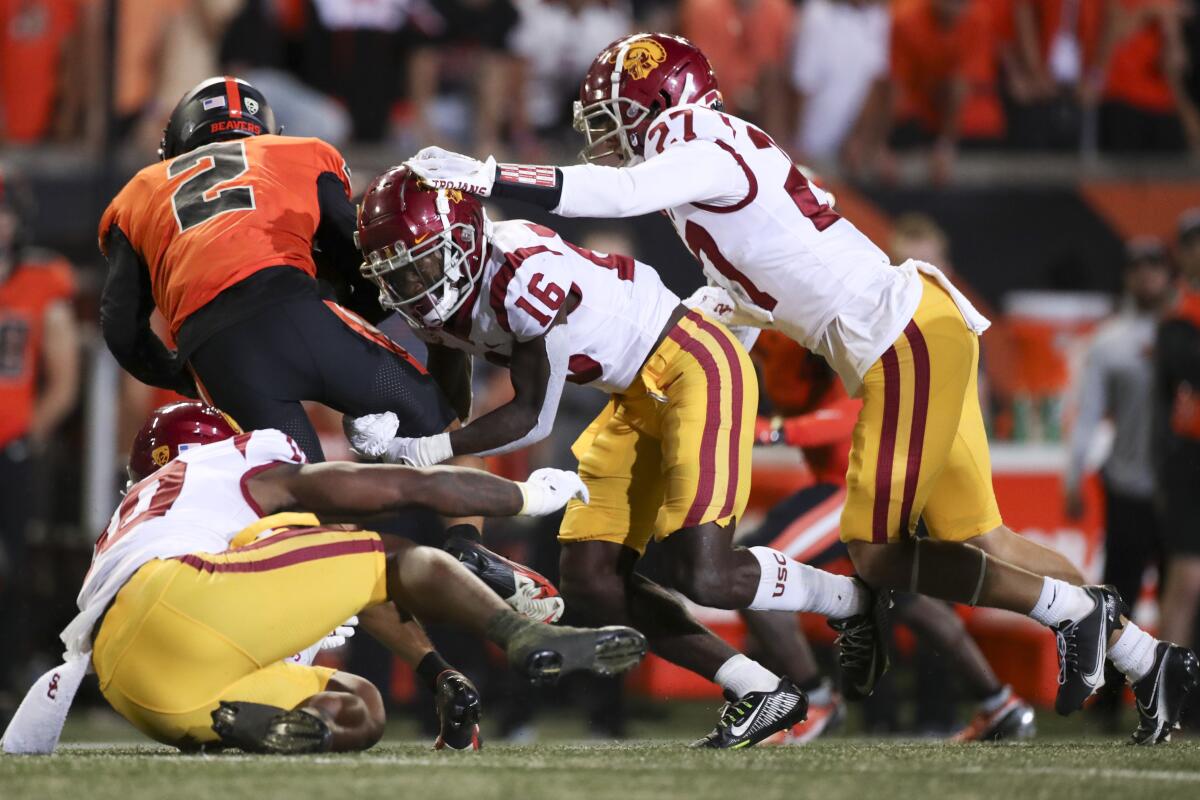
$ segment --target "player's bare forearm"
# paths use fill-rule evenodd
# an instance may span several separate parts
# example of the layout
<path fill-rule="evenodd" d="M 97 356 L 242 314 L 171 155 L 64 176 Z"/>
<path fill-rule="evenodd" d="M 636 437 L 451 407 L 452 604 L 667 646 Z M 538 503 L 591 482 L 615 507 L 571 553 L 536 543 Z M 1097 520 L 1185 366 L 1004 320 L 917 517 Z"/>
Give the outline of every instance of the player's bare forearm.
<path fill-rule="evenodd" d="M 247 489 L 265 514 L 288 509 L 300 509 L 320 515 L 371 515 L 413 506 L 425 507 L 445 516 L 510 516 L 519 513 L 523 505 L 523 495 L 515 483 L 480 470 L 446 467 L 419 469 L 394 465 L 367 465 L 341 462 L 299 466 L 285 465 L 260 473 L 247 481 Z"/>
<path fill-rule="evenodd" d="M 538 414 L 537 408 L 531 409 L 514 401 L 498 408 L 450 434 L 450 441 L 453 452 L 457 454 L 481 453 L 501 448 L 526 436 L 536 426 Z"/>
<path fill-rule="evenodd" d="M 513 345 L 510 367 L 510 377 L 514 391 L 513 400 L 450 434 L 451 447 L 455 454 L 485 453 L 507 446 L 527 436 L 537 427 L 546 398 L 551 378 L 551 368 L 545 342 L 544 337 Z"/>

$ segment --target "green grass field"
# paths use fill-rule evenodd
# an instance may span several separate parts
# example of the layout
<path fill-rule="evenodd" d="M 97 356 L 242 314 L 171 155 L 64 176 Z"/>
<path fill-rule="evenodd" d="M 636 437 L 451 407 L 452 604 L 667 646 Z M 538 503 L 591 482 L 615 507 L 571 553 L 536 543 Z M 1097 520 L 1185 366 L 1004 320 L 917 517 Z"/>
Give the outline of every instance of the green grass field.
<path fill-rule="evenodd" d="M 436 753 L 402 724 L 393 727 L 382 744 L 366 754 L 281 759 L 237 754 L 188 756 L 144 743 L 129 729 L 106 718 L 73 724 L 61 753 L 52 757 L 0 757 L 0 798 L 52 798 L 64 800 L 127 800 L 134 798 L 201 798 L 221 800 L 278 798 L 468 800 L 528 800 L 714 798 L 726 800 L 766 800 L 770 798 L 933 800 L 940 798 L 1002 798 L 1012 800 L 1085 797 L 1090 799 L 1200 798 L 1200 739 L 1183 739 L 1162 748 L 1133 748 L 1112 737 L 1081 737 L 1075 726 L 1066 728 L 1042 714 L 1048 734 L 1027 744 L 954 746 L 932 741 L 831 738 L 803 748 L 764 748 L 735 752 L 692 751 L 685 744 L 712 709 L 684 709 L 663 722 L 636 726 L 637 739 L 614 744 L 562 740 L 558 737 L 580 734 L 570 721 L 551 722 L 540 733 L 551 742 L 522 746 L 490 743 L 478 754 Z"/>

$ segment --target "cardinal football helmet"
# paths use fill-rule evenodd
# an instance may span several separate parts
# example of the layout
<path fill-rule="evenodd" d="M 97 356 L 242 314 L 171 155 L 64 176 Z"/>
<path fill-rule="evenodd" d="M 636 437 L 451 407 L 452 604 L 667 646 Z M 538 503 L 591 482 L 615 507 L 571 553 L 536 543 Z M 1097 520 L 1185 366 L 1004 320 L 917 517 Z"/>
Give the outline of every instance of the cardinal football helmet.
<path fill-rule="evenodd" d="M 599 54 L 588 71 L 581 86 L 579 100 L 574 103 L 574 127 L 587 138 L 587 146 L 579 153 L 582 160 L 592 162 L 605 161 L 615 157 L 619 165 L 630 165 L 643 155 L 647 130 L 659 113 L 679 105 L 696 103 L 719 109 L 723 104 L 716 77 L 708 60 L 698 48 L 683 37 L 659 33 L 639 33 L 616 40 Z"/>
<path fill-rule="evenodd" d="M 480 202 L 472 195 L 451 189 L 430 189 L 406 166 L 397 166 L 377 177 L 367 188 L 359 209 L 356 238 L 365 260 L 361 267 L 362 274 L 380 288 L 380 304 L 401 314 L 413 326 L 439 329 L 472 298 L 483 271 L 484 253 L 491 225 Z"/>
<path fill-rule="evenodd" d="M 135 437 L 130 454 L 127 469 L 130 485 L 146 478 L 187 449 L 221 441 L 243 432 L 233 419 L 216 408 L 197 401 L 184 401 L 168 404 L 155 410 Z"/>

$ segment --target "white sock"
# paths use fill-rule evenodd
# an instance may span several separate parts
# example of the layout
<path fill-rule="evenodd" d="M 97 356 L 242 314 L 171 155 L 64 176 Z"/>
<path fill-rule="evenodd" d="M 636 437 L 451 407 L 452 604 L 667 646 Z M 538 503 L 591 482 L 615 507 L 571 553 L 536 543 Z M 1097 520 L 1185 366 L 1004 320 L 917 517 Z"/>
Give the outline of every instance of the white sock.
<path fill-rule="evenodd" d="M 1116 668 L 1127 677 L 1130 683 L 1134 683 L 1147 675 L 1153 667 L 1158 640 L 1131 622 L 1126 623 L 1120 636 L 1108 651 L 1108 657 Z"/>
<path fill-rule="evenodd" d="M 1045 577 L 1040 597 L 1028 616 L 1047 627 L 1068 621 L 1077 621 L 1085 616 L 1095 608 L 1095 602 L 1082 588 L 1057 579 Z"/>
<path fill-rule="evenodd" d="M 774 549 L 766 547 L 750 547 L 749 551 L 759 562 L 761 571 L 759 587 L 749 608 L 755 610 L 775 610 L 811 612 L 838 619 L 864 613 L 869 607 L 869 595 L 864 586 L 848 577 L 834 574 L 803 564 Z"/>
<path fill-rule="evenodd" d="M 714 681 L 724 689 L 739 698 L 751 692 L 769 692 L 777 689 L 780 679 L 776 675 L 758 663 L 740 653 L 729 658 L 717 671 Z"/>

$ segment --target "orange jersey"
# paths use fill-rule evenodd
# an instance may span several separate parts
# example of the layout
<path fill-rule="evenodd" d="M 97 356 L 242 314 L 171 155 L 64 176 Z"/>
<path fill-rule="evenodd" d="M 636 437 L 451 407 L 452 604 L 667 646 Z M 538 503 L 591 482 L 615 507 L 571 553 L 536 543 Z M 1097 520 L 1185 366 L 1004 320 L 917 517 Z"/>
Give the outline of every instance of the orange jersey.
<path fill-rule="evenodd" d="M 49 306 L 72 297 L 76 288 L 70 264 L 57 256 L 42 260 L 25 260 L 7 279 L 0 283 L 0 410 L 0 448 L 26 434 L 32 419 L 38 383 L 45 313 Z"/>
<path fill-rule="evenodd" d="M 61 88 L 62 66 L 65 45 L 76 27 L 80 0 L 0 0 L 0 138 L 15 142 L 36 142 L 49 134 Z"/>
<path fill-rule="evenodd" d="M 841 381 L 825 361 L 782 334 L 763 330 L 751 355 L 761 368 L 761 388 L 778 414 L 788 418 L 784 423 L 784 442 L 800 447 L 817 481 L 823 483 L 843 484 L 848 466 L 852 430 L 862 402 L 848 396 Z"/>
<path fill-rule="evenodd" d="M 1165 41 L 1161 21 L 1151 16 L 1116 43 L 1107 72 L 1108 78 L 1104 93 L 1105 99 L 1129 104 L 1143 110 L 1160 113 L 1171 113 L 1176 108 L 1176 101 L 1163 66 Z M 1164 5 L 1164 0 L 1119 0 L 1117 4 L 1123 14 L 1131 16 L 1145 9 Z"/>
<path fill-rule="evenodd" d="M 291 265 L 315 277 L 316 268 L 312 255 L 313 239 L 320 221 L 316 179 L 327 171 L 340 177 L 349 198 L 349 179 L 344 160 L 335 148 L 319 139 L 262 135 L 238 140 L 213 143 L 141 170 L 121 191 L 105 211 L 99 229 L 102 252 L 111 226 L 117 226 L 148 267 L 155 303 L 166 320 L 171 336 L 177 337 L 184 320 L 224 290 L 266 267 Z"/>
<path fill-rule="evenodd" d="M 891 52 L 892 74 L 900 89 L 898 116 L 902 119 L 917 121 L 930 132 L 937 132 L 945 123 L 941 108 L 947 82 L 959 78 L 966 81 L 969 89 L 961 111 L 960 130 L 964 138 L 994 138 L 1003 135 L 1005 128 L 1003 112 L 996 90 L 998 63 L 994 38 L 997 32 L 992 15 L 996 11 L 987 0 L 969 0 L 968 6 L 949 28 L 943 27 L 938 20 L 932 0 L 913 0 L 897 8 L 892 25 Z"/>

